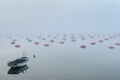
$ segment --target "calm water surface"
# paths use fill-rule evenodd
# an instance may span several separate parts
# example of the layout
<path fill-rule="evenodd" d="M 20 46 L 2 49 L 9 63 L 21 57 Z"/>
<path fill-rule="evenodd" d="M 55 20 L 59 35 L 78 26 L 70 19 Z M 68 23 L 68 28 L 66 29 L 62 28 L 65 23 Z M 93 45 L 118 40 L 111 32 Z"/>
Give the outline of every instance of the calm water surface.
<path fill-rule="evenodd" d="M 103 39 L 105 38 L 103 37 L 97 37 L 93 39 L 88 38 L 85 40 L 80 40 L 78 36 L 76 38 L 76 42 L 71 42 L 70 38 L 68 36 L 64 44 L 59 44 L 59 41 L 61 41 L 62 37 L 57 38 L 54 43 L 50 43 L 49 40 L 44 40 L 36 39 L 38 38 L 33 36 L 30 38 L 34 41 L 30 42 L 25 41 L 25 37 L 23 38 L 13 35 L 11 36 L 14 38 L 10 39 L 6 36 L 4 35 L 0 37 L 0 62 L 0 80 L 120 80 L 120 47 L 115 45 L 116 42 L 120 42 L 120 37 L 105 41 L 105 39 L 103 43 L 99 43 L 98 40 Z M 30 60 L 29 61 L 27 65 L 28 67 L 29 68 L 22 73 L 16 74 L 8 74 L 10 67 L 7 66 L 7 62 L 15 59 L 19 57 L 21 57 L 23 52 L 26 52 Z M 17 39 L 16 44 L 20 44 L 22 46 L 19 48 L 15 48 L 14 45 L 13 45 L 9 43 L 13 40 L 11 39 Z M 81 45 L 84 44 L 87 46 L 85 49 L 80 48 L 80 44 Z M 96 42 L 96 45 L 90 45 L 90 41 L 91 42 L 94 41 Z M 112 45 L 116 47 L 113 49 L 109 49 L 108 46 L 109 46 Z M 40 44 L 39 45 L 35 45 L 34 43 L 35 41 L 39 41 Z M 44 45 L 45 43 L 49 43 L 50 45 L 49 47 L 45 47 Z M 34 57 L 33 59 L 33 55 L 36 55 L 35 59 Z"/>

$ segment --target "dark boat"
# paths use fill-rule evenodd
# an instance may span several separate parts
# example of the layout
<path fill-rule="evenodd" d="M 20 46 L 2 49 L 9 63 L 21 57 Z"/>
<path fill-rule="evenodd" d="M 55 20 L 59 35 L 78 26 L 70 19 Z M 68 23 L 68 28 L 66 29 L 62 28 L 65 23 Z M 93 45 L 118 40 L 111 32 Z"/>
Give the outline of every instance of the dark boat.
<path fill-rule="evenodd" d="M 20 57 L 22 58 L 18 58 L 13 61 L 10 61 L 6 64 L 10 67 L 21 67 L 26 65 L 29 60 L 29 58 L 27 57 Z"/>

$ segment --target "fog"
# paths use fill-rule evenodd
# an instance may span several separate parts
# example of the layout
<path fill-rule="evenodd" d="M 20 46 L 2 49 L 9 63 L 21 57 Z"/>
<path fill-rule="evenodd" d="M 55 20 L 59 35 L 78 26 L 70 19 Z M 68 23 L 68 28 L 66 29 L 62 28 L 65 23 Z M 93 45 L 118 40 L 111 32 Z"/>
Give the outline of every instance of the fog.
<path fill-rule="evenodd" d="M 120 14 L 120 0 L 0 0 L 0 58 L 0 62 L 1 68 L 0 79 L 3 80 L 61 80 L 120 80 L 120 75 L 119 77 L 120 69 L 119 71 L 120 66 L 119 61 L 120 63 L 120 35 L 119 31 L 120 27 Z M 23 52 L 26 52 L 28 59 L 29 57 L 29 62 L 27 63 L 27 67 L 23 66 L 16 69 L 12 68 L 13 72 L 9 66 L 8 67 L 8 62 L 16 59 L 22 56 Z M 11 73 L 19 73 L 17 74 L 8 74 Z"/>
<path fill-rule="evenodd" d="M 60 0 L 58 1 L 54 0 L 48 1 L 50 0 L 17 0 L 19 1 L 13 0 L 0 0 L 0 32 L 3 33 L 15 33 L 13 32 L 20 33 L 40 33 L 38 32 L 45 33 L 55 33 L 60 32 L 58 33 L 64 32 L 62 33 L 81 32 L 119 32 L 119 25 L 120 25 L 119 21 L 120 15 L 119 17 L 120 11 L 119 12 L 120 4 L 119 6 L 120 2 L 119 0 L 76 0 Z"/>

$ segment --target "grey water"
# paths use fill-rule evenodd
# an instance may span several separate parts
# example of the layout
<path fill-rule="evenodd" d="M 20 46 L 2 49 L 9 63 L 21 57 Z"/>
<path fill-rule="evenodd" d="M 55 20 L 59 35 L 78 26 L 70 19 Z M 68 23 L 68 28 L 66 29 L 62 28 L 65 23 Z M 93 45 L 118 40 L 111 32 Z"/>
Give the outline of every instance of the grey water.
<path fill-rule="evenodd" d="M 77 37 L 76 42 L 71 42 L 69 38 L 67 38 L 64 44 L 59 44 L 59 42 L 61 38 L 57 38 L 54 43 L 51 43 L 47 40 L 43 41 L 44 40 L 40 40 L 34 37 L 32 37 L 33 42 L 28 42 L 23 38 L 17 37 L 15 36 L 11 39 L 8 38 L 9 37 L 4 36 L 0 37 L 0 80 L 120 80 L 120 47 L 118 46 L 115 47 L 115 49 L 109 49 L 108 46 L 113 45 L 117 42 L 119 42 L 120 41 L 120 37 L 106 41 L 102 42 L 104 43 L 99 43 L 98 40 L 101 39 L 105 39 L 102 37 L 92 39 L 88 38 L 85 40 L 80 40 L 79 37 Z M 29 57 L 29 61 L 27 65 L 29 67 L 25 71 L 18 74 L 8 74 L 10 67 L 7 66 L 7 62 L 15 59 L 21 57 L 23 52 L 26 52 L 28 57 Z M 16 44 L 20 44 L 22 46 L 19 48 L 15 48 L 14 45 L 13 45 L 9 43 L 13 40 L 12 39 L 16 39 Z M 91 40 L 92 41 L 96 41 L 97 44 L 95 45 L 90 45 Z M 80 48 L 80 44 L 81 45 L 84 44 L 87 46 L 85 49 Z M 49 47 L 45 47 L 44 44 L 45 43 L 50 43 L 50 46 Z M 39 45 L 35 45 L 34 42 L 35 41 L 39 41 L 40 43 Z M 35 57 L 32 56 L 35 55 Z"/>

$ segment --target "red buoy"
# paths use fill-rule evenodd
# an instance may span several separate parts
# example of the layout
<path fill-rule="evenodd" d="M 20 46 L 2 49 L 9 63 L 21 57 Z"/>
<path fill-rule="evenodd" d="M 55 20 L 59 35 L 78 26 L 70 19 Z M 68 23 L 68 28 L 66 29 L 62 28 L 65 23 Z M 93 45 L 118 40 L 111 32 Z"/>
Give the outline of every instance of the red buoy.
<path fill-rule="evenodd" d="M 120 46 L 120 43 L 116 43 L 115 45 Z"/>
<path fill-rule="evenodd" d="M 107 47 L 110 49 L 114 49 L 116 47 L 111 46 Z"/>
<path fill-rule="evenodd" d="M 86 48 L 86 45 L 81 45 L 80 47 L 82 48 Z"/>
<path fill-rule="evenodd" d="M 20 45 L 15 45 L 16 48 L 20 48 Z"/>
<path fill-rule="evenodd" d="M 36 45 L 37 45 L 40 43 L 38 42 L 33 43 Z"/>
<path fill-rule="evenodd" d="M 104 41 L 102 40 L 97 41 L 102 43 Z"/>
<path fill-rule="evenodd" d="M 74 39 L 70 41 L 74 42 L 77 40 Z"/>
<path fill-rule="evenodd" d="M 54 40 L 50 40 L 50 42 L 54 42 Z"/>
<path fill-rule="evenodd" d="M 58 43 L 63 44 L 65 43 L 62 41 Z"/>
<path fill-rule="evenodd" d="M 89 43 L 92 45 L 96 45 L 96 43 L 94 42 Z"/>
<path fill-rule="evenodd" d="M 44 44 L 45 47 L 51 46 L 48 44 Z"/>

